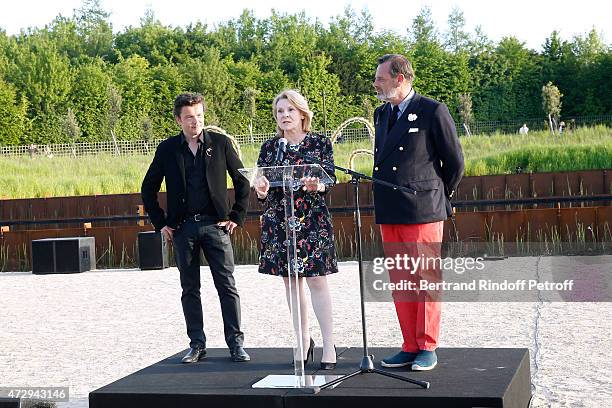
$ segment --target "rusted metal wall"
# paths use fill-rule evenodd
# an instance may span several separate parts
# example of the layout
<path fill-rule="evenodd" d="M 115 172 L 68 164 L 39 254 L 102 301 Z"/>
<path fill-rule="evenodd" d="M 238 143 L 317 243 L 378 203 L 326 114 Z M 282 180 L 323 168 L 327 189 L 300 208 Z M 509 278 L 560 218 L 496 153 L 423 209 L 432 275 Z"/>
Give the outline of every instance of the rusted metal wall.
<path fill-rule="evenodd" d="M 500 199 L 538 197 L 591 195 L 612 193 L 612 179 L 609 175 L 610 170 L 594 170 L 590 171 L 558 172 L 498 175 L 471 177 L 464 177 L 459 186 L 456 193 L 456 199 L 461 200 Z"/>
<path fill-rule="evenodd" d="M 464 177 L 454 197 L 458 200 L 506 199 L 515 198 L 612 194 L 612 178 L 609 170 L 588 171 L 527 174 L 516 174 L 470 177 Z M 142 204 L 139 193 L 125 194 L 65 197 L 0 200 L 0 220 L 22 220 L 94 217 L 117 215 L 137 215 L 137 205 Z M 346 183 L 335 185 L 326 196 L 327 204 L 332 208 L 352 206 L 354 201 L 353 185 Z M 360 204 L 364 206 L 373 206 L 372 188 L 371 183 L 365 182 L 360 184 Z M 255 210 L 261 207 L 252 193 L 249 208 Z M 486 210 L 509 209 L 502 205 L 486 207 Z M 165 208 L 165 193 L 159 193 L 160 204 Z M 478 208 L 464 208 L 459 211 L 474 211 Z M 534 208 L 538 206 L 532 205 L 522 208 Z M 230 201 L 233 194 L 233 189 L 230 193 Z M 56 225 L 56 227 L 67 227 L 64 225 Z M 564 204 L 568 207 L 576 205 Z"/>
<path fill-rule="evenodd" d="M 444 242 L 455 241 L 490 242 L 500 240 L 507 242 L 537 242 L 546 236 L 549 241 L 554 233 L 564 241 L 577 241 L 581 235 L 584 241 L 612 241 L 611 229 L 612 225 L 612 206 L 592 207 L 518 210 L 512 211 L 491 211 L 456 213 L 453 218 L 445 222 Z M 109 227 L 95 226 L 90 229 L 78 228 L 46 229 L 4 232 L 0 237 L 0 270 L 28 270 L 30 256 L 31 240 L 55 237 L 90 236 L 96 237 L 96 253 L 99 260 L 99 265 L 114 266 L 135 265 L 137 260 L 137 232 L 153 229 L 150 225 L 140 226 L 133 222 L 129 225 Z M 233 237 L 233 241 L 242 254 L 242 260 L 247 263 L 256 263 L 259 238 L 259 219 L 251 218 Z M 335 215 L 333 219 L 336 241 L 340 251 L 344 255 L 354 253 L 355 245 L 354 235 L 355 231 L 353 216 Z M 371 215 L 363 215 L 362 220 L 362 236 L 365 254 L 371 253 L 380 241 L 379 229 Z"/>
<path fill-rule="evenodd" d="M 0 220 L 33 220 L 56 219 L 129 215 L 137 215 L 137 207 L 142 204 L 140 194 L 115 194 L 113 195 L 102 195 L 67 197 L 38 198 L 5 200 L 0 200 Z M 160 202 L 165 207 L 165 193 L 160 193 Z"/>

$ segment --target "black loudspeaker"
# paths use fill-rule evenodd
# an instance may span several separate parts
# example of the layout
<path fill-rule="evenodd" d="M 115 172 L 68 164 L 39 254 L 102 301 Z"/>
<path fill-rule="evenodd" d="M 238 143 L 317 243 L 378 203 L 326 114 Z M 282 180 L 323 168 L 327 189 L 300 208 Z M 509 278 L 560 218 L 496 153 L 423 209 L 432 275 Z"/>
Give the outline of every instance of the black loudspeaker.
<path fill-rule="evenodd" d="M 18 398 L 12 398 L 0 397 L 0 408 L 19 408 L 20 406 L 20 399 Z"/>
<path fill-rule="evenodd" d="M 96 268 L 95 241 L 95 237 L 73 237 L 69 238 L 52 238 L 36 240 L 32 240 L 32 273 L 37 274 L 66 273 L 77 273 L 95 269 Z"/>
<path fill-rule="evenodd" d="M 139 264 L 140 270 L 163 269 L 169 267 L 169 251 L 167 243 L 164 237 L 160 232 L 152 231 L 138 233 L 138 244 Z"/>

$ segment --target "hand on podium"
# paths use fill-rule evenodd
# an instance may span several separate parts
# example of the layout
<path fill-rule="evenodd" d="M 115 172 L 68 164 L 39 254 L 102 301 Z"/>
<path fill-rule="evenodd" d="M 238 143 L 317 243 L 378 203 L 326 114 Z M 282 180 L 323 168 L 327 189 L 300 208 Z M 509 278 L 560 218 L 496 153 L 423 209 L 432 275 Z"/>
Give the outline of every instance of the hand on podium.
<path fill-rule="evenodd" d="M 300 181 L 304 184 L 303 189 L 304 191 L 313 192 L 321 192 L 325 190 L 325 185 L 322 183 L 320 183 L 320 179 L 317 177 L 303 177 Z"/>
<path fill-rule="evenodd" d="M 269 180 L 264 176 L 260 176 L 255 179 L 253 186 L 258 197 L 258 198 L 262 199 L 266 197 L 268 193 L 270 186 Z"/>

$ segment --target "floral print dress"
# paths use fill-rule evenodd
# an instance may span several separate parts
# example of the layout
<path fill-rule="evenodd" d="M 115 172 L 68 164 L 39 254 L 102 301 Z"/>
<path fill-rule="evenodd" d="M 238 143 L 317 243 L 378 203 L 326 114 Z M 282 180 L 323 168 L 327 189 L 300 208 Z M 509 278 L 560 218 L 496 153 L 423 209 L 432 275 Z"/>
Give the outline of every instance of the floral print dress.
<path fill-rule="evenodd" d="M 294 194 L 295 209 L 294 214 L 298 222 L 296 230 L 296 248 L 297 256 L 296 269 L 300 277 L 314 277 L 338 272 L 332 223 L 330 215 L 324 199 L 324 193 L 303 191 L 300 187 Z M 261 222 L 262 226 L 260 244 L 259 273 L 287 276 L 287 253 L 285 224 L 284 193 L 282 187 L 271 187 L 265 199 L 263 199 L 264 209 Z M 311 164 L 296 155 L 295 151 L 314 157 L 329 163 L 333 163 L 333 149 L 329 138 L 308 132 L 302 142 L 296 145 L 288 144 L 286 153 L 281 165 L 290 165 Z M 264 142 L 261 148 L 257 166 L 262 167 L 274 166 L 279 138 L 278 136 Z M 335 181 L 334 171 L 332 167 L 323 166 L 325 171 Z"/>

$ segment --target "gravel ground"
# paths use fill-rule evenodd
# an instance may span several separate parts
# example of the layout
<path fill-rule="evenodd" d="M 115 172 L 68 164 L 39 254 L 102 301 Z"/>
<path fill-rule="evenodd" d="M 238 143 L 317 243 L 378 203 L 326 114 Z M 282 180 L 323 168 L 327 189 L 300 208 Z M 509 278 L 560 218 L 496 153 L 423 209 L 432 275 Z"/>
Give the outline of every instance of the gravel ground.
<path fill-rule="evenodd" d="M 0 386 L 65 386 L 70 388 L 70 402 L 57 404 L 61 407 L 86 407 L 89 392 L 188 347 L 180 303 L 180 288 L 177 269 L 171 268 L 162 271 L 118 270 L 100 270 L 71 275 L 33 275 L 29 273 L 0 273 Z M 537 301 L 516 303 L 444 303 L 440 347 L 517 347 L 530 349 L 534 407 L 612 407 L 612 363 L 610 357 L 612 346 L 612 303 L 572 303 Z M 235 275 L 242 303 L 243 330 L 247 347 L 291 347 L 292 339 L 282 281 L 277 277 L 258 275 L 255 266 L 237 266 Z M 340 273 L 329 277 L 333 297 L 337 345 L 361 347 L 358 271 L 355 262 L 340 263 Z M 367 312 L 370 346 L 400 346 L 401 339 L 393 307 L 391 303 L 367 303 Z M 202 276 L 205 325 L 208 347 L 225 347 L 218 299 L 207 268 L 202 267 Z M 535 269 L 538 258 L 511 258 L 497 263 L 500 268 Z M 310 307 L 313 339 L 320 345 L 322 339 Z M 273 336 L 261 327 L 275 328 Z M 542 262 L 542 273 L 552 263 Z M 603 259 L 612 265 L 612 256 Z"/>

